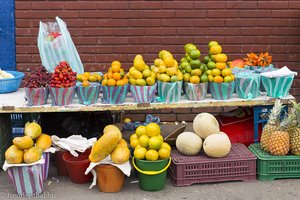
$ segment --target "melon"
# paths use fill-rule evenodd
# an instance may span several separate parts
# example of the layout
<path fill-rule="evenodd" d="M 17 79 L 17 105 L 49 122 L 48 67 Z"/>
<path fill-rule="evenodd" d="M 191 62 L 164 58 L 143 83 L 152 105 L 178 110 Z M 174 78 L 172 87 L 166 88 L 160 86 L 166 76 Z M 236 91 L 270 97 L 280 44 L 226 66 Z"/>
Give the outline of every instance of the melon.
<path fill-rule="evenodd" d="M 196 134 L 192 132 L 184 132 L 179 135 L 178 136 L 176 140 L 176 146 L 179 152 L 180 152 L 185 155 L 197 155 L 200 151 L 202 147 L 202 139 Z"/>
<path fill-rule="evenodd" d="M 193 123 L 193 128 L 196 134 L 197 134 L 203 139 L 212 134 L 215 134 L 220 132 L 219 124 L 216 118 L 212 115 L 208 113 L 200 113 L 194 118 Z"/>
<path fill-rule="evenodd" d="M 231 149 L 231 143 L 229 137 L 224 133 L 220 133 L 222 134 L 214 134 L 210 135 L 204 140 L 203 145 L 203 149 L 206 154 L 210 157 L 219 158 L 224 157 L 228 155 Z"/>

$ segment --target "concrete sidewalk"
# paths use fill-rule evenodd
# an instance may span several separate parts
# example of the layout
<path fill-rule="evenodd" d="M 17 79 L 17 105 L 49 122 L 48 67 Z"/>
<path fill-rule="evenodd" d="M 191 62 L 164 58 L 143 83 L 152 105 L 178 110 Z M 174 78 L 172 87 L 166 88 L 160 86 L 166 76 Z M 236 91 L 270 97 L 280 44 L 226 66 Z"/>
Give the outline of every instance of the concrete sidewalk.
<path fill-rule="evenodd" d="M 200 184 L 184 187 L 175 187 L 168 180 L 164 190 L 157 192 L 146 192 L 139 189 L 138 183 L 136 178 L 127 178 L 122 191 L 118 193 L 105 193 L 99 192 L 97 186 L 89 190 L 89 184 L 77 185 L 79 184 L 73 184 L 68 177 L 59 177 L 56 173 L 56 167 L 51 164 L 48 179 L 44 184 L 44 193 L 39 196 L 40 199 L 65 199 L 67 200 L 114 199 L 118 200 L 123 199 L 129 200 L 134 199 L 140 200 L 163 199 L 178 199 L 221 200 L 225 200 L 258 199 L 262 200 L 277 199 L 287 199 L 292 200 L 300 199 L 300 179 L 288 179 L 271 181 L 233 182 L 228 182 L 213 184 Z M 12 185 L 8 180 L 6 172 L 0 171 L 0 199 L 26 199 L 17 197 Z M 36 196 L 34 199 L 38 199 Z"/>

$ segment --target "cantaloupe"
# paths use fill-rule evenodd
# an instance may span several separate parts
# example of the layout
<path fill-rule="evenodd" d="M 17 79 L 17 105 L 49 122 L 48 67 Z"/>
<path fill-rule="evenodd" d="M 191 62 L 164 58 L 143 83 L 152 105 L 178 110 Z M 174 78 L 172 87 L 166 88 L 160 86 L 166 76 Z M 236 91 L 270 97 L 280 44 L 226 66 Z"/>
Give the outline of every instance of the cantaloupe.
<path fill-rule="evenodd" d="M 208 113 L 200 113 L 194 118 L 193 123 L 193 128 L 196 134 L 197 134 L 203 139 L 212 134 L 219 133 L 220 131 L 219 124 L 216 118 L 212 115 Z"/>
<path fill-rule="evenodd" d="M 229 138 L 225 133 L 221 133 L 219 134 L 212 134 L 210 135 L 204 140 L 203 145 L 203 149 L 206 154 L 210 157 L 219 158 L 224 157 L 228 155 L 231 149 L 231 143 Z"/>
<path fill-rule="evenodd" d="M 202 147 L 202 139 L 196 134 L 192 132 L 184 132 L 179 135 L 178 136 L 176 140 L 176 146 L 179 152 L 180 152 L 185 155 L 197 155 L 200 151 Z"/>
<path fill-rule="evenodd" d="M 104 134 L 96 141 L 92 148 L 91 152 L 89 156 L 89 160 L 92 162 L 98 162 L 102 160 L 112 153 L 112 152 L 118 144 L 122 138 L 122 135 L 120 131 L 117 127 L 111 127 L 114 125 L 109 125 L 109 129 L 103 129 L 106 130 Z"/>

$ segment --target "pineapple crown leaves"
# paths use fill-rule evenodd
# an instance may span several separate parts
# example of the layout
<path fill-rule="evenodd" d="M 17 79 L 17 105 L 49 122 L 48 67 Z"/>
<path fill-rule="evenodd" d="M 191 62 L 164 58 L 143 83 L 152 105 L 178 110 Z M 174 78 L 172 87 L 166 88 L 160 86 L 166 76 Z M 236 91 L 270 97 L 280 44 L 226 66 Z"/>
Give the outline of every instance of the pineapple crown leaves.
<path fill-rule="evenodd" d="M 271 124 L 275 124 L 280 121 L 280 116 L 282 109 L 286 106 L 283 106 L 281 101 L 279 100 L 281 99 L 277 99 L 275 102 L 275 103 L 272 109 L 269 114 L 269 123 Z"/>
<path fill-rule="evenodd" d="M 296 122 L 296 124 L 299 128 L 300 126 L 300 103 L 296 104 L 298 103 L 294 101 L 292 101 L 292 106 L 293 104 L 292 110 L 292 114 L 293 112 Z"/>
<path fill-rule="evenodd" d="M 286 130 L 295 123 L 295 115 L 293 113 L 289 114 L 286 112 L 285 111 L 284 116 L 283 120 L 280 123 L 280 130 L 286 131 L 284 130 Z"/>

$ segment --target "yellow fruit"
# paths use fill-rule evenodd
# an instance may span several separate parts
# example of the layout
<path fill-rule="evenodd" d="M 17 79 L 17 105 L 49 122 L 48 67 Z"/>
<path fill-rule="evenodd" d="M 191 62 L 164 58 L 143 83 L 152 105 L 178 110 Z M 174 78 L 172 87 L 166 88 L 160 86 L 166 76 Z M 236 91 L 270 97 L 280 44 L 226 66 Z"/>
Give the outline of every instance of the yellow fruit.
<path fill-rule="evenodd" d="M 149 76 L 155 80 L 156 78 L 156 73 L 152 71 L 151 72 L 151 76 Z"/>
<path fill-rule="evenodd" d="M 183 73 L 180 71 L 179 70 L 177 76 L 179 81 L 183 80 Z"/>
<path fill-rule="evenodd" d="M 82 77 L 83 75 L 82 74 L 79 74 L 76 76 L 76 80 L 80 81 L 81 83 L 82 81 Z"/>
<path fill-rule="evenodd" d="M 189 73 L 185 73 L 183 76 L 183 80 L 186 82 L 190 82 L 191 75 Z"/>
<path fill-rule="evenodd" d="M 140 145 L 143 147 L 147 148 L 148 146 L 149 137 L 147 135 L 143 135 L 141 136 L 140 136 L 138 140 Z"/>
<path fill-rule="evenodd" d="M 148 77 L 146 80 L 146 84 L 149 86 L 151 86 L 155 84 L 155 79 L 152 77 Z"/>
<path fill-rule="evenodd" d="M 146 86 L 146 82 L 145 79 L 137 79 L 136 81 L 136 85 L 141 86 Z"/>
<path fill-rule="evenodd" d="M 226 63 L 227 59 L 228 59 L 226 54 L 222 53 L 218 54 L 214 57 L 214 58 L 217 63 L 219 62 L 220 63 Z"/>
<path fill-rule="evenodd" d="M 86 80 L 82 82 L 82 86 L 85 87 L 89 87 L 90 85 L 89 81 L 86 81 Z"/>
<path fill-rule="evenodd" d="M 138 139 L 137 135 L 136 134 L 132 134 L 130 137 L 130 141 L 135 140 L 133 139 Z"/>
<path fill-rule="evenodd" d="M 139 140 L 137 139 L 133 139 L 130 141 L 130 145 L 133 149 L 134 148 L 138 145 L 139 145 Z"/>
<path fill-rule="evenodd" d="M 161 51 L 160 51 L 158 56 L 159 56 L 160 59 L 162 59 L 167 55 L 171 55 L 170 52 L 166 51 L 167 50 L 163 50 Z"/>
<path fill-rule="evenodd" d="M 221 70 L 226 68 L 226 63 L 221 63 L 217 62 L 216 64 L 216 68 L 220 69 Z"/>
<path fill-rule="evenodd" d="M 41 158 L 43 151 L 40 147 L 35 146 L 33 147 L 32 147 L 24 152 L 23 158 L 25 163 L 29 164 L 32 163 L 39 161 Z"/>
<path fill-rule="evenodd" d="M 163 142 L 158 136 L 154 136 L 150 138 L 148 142 L 149 147 L 150 149 L 154 149 L 156 150 L 160 149 Z"/>
<path fill-rule="evenodd" d="M 165 73 L 167 68 L 165 67 L 167 66 L 159 66 L 158 69 L 158 73 L 163 74 L 161 73 Z"/>
<path fill-rule="evenodd" d="M 143 75 L 144 80 L 145 79 L 151 76 L 151 70 L 149 69 L 145 69 L 142 73 Z"/>
<path fill-rule="evenodd" d="M 131 79 L 130 77 L 129 82 L 131 85 L 136 85 L 136 79 L 132 78 Z"/>
<path fill-rule="evenodd" d="M 191 76 L 201 76 L 202 75 L 202 71 L 199 69 L 193 69 L 191 72 Z"/>
<path fill-rule="evenodd" d="M 123 80 L 119 80 L 116 82 L 116 86 L 124 86 L 125 84 Z"/>
<path fill-rule="evenodd" d="M 146 135 L 146 126 L 141 125 L 136 128 L 135 133 L 138 138 L 143 135 Z"/>
<path fill-rule="evenodd" d="M 166 74 L 170 76 L 170 77 L 174 75 L 177 75 L 178 73 L 177 69 L 174 67 L 170 67 L 166 69 Z"/>
<path fill-rule="evenodd" d="M 216 54 L 220 54 L 222 51 L 222 47 L 219 45 L 213 45 L 215 46 L 211 46 L 210 49 L 209 53 L 215 55 Z"/>
<path fill-rule="evenodd" d="M 84 72 L 83 75 L 87 77 L 88 79 L 91 73 L 89 72 Z"/>
<path fill-rule="evenodd" d="M 130 151 L 126 145 L 126 147 L 122 146 L 117 146 L 110 155 L 111 157 L 112 162 L 116 164 L 122 164 L 128 161 L 130 157 Z"/>
<path fill-rule="evenodd" d="M 228 76 L 229 76 L 233 73 L 232 72 L 230 68 L 226 68 L 222 70 L 222 75 L 223 77 Z"/>
<path fill-rule="evenodd" d="M 92 82 L 96 82 L 98 80 L 98 76 L 93 74 L 89 76 L 88 81 Z"/>
<path fill-rule="evenodd" d="M 116 127 L 111 126 L 106 129 L 104 127 L 104 133 L 94 144 L 92 148 L 91 152 L 89 156 L 89 160 L 92 162 L 98 162 L 107 157 L 114 149 L 118 144 L 122 138 L 122 134 L 120 130 Z"/>
<path fill-rule="evenodd" d="M 170 82 L 171 79 L 170 76 L 169 76 L 166 74 L 160 74 L 160 80 L 164 82 Z"/>
<path fill-rule="evenodd" d="M 140 70 L 138 71 L 143 71 L 145 68 L 145 63 L 141 55 L 137 55 L 134 59 L 134 65 L 135 69 Z"/>
<path fill-rule="evenodd" d="M 196 84 L 200 83 L 200 77 L 198 76 L 191 76 L 190 81 L 191 83 Z"/>
<path fill-rule="evenodd" d="M 109 125 L 105 126 L 103 130 L 103 134 L 106 134 L 112 132 L 120 132 L 120 130 L 117 126 L 113 125 Z"/>
<path fill-rule="evenodd" d="M 208 44 L 209 49 L 211 46 L 219 45 L 217 41 L 210 41 Z"/>
<path fill-rule="evenodd" d="M 163 60 L 167 68 L 168 67 L 173 67 L 173 66 L 175 63 L 173 56 L 168 56 L 163 59 Z"/>
<path fill-rule="evenodd" d="M 114 65 L 121 67 L 121 63 L 118 61 L 114 61 L 110 64 L 113 66 Z"/>
<path fill-rule="evenodd" d="M 154 60 L 154 65 L 157 67 L 161 66 L 159 65 L 164 65 L 163 60 L 158 58 Z"/>
<path fill-rule="evenodd" d="M 146 134 L 150 137 L 156 136 L 160 135 L 161 129 L 160 131 L 160 126 L 157 124 L 152 122 L 147 125 L 146 126 Z"/>
<path fill-rule="evenodd" d="M 156 136 L 158 137 L 162 140 L 160 141 L 164 141 L 163 136 L 161 135 Z"/>
<path fill-rule="evenodd" d="M 35 122 L 29 123 L 28 121 L 25 125 L 24 134 L 31 137 L 33 139 L 37 138 L 41 135 L 42 131 L 41 126 Z"/>
<path fill-rule="evenodd" d="M 25 136 L 21 137 L 17 137 L 13 139 L 13 143 L 18 149 L 23 150 L 31 148 L 34 144 L 34 142 L 30 136 Z"/>
<path fill-rule="evenodd" d="M 161 148 L 165 148 L 171 151 L 171 147 L 168 143 L 164 142 L 163 143 L 161 147 Z"/>
<path fill-rule="evenodd" d="M 111 78 L 109 78 L 107 84 L 109 86 L 115 86 L 116 84 L 116 80 L 115 80 Z"/>
<path fill-rule="evenodd" d="M 44 151 L 50 147 L 51 147 L 52 143 L 51 137 L 50 136 L 46 134 L 42 134 L 37 140 L 36 142 L 36 146 L 40 147 Z"/>
<path fill-rule="evenodd" d="M 133 65 L 129 70 L 129 74 L 132 74 L 133 71 L 136 70 Z"/>
<path fill-rule="evenodd" d="M 133 71 L 132 74 L 133 78 L 138 79 L 142 79 L 143 77 L 143 76 L 142 72 L 141 72 L 137 70 Z"/>
<path fill-rule="evenodd" d="M 211 74 L 209 75 L 208 76 L 208 80 L 209 82 L 213 82 L 214 78 Z"/>
<path fill-rule="evenodd" d="M 103 79 L 102 84 L 103 86 L 107 86 L 108 80 L 109 79 Z"/>
<path fill-rule="evenodd" d="M 220 76 L 221 74 L 221 70 L 217 68 L 216 68 L 212 70 L 211 73 L 212 76 Z"/>
<path fill-rule="evenodd" d="M 126 123 L 130 123 L 131 121 L 131 119 L 129 118 L 124 118 L 123 122 Z"/>
<path fill-rule="evenodd" d="M 146 158 L 146 160 L 150 161 L 154 161 L 158 160 L 158 158 L 159 156 L 157 151 L 152 149 L 151 149 L 147 151 L 145 156 Z"/>
<path fill-rule="evenodd" d="M 145 159 L 145 154 L 146 156 L 147 149 L 143 147 L 139 147 L 141 148 L 136 148 L 134 151 L 134 157 L 138 159 Z"/>
<path fill-rule="evenodd" d="M 157 73 L 159 72 L 159 67 L 156 67 L 156 66 L 152 68 L 152 72 Z"/>
<path fill-rule="evenodd" d="M 160 148 L 158 152 L 159 158 L 161 159 L 165 159 L 170 158 L 171 151 L 169 149 L 165 148 Z"/>
<path fill-rule="evenodd" d="M 23 153 L 25 153 L 21 150 L 16 147 L 18 146 L 12 145 L 5 151 L 5 161 L 6 159 L 7 163 L 12 164 L 19 164 L 23 162 Z"/>
<path fill-rule="evenodd" d="M 214 82 L 217 83 L 223 83 L 223 77 L 218 75 L 214 77 Z"/>
<path fill-rule="evenodd" d="M 126 141 L 124 140 L 126 139 L 121 139 L 119 143 L 118 143 L 116 147 L 128 147 L 128 145 Z"/>

